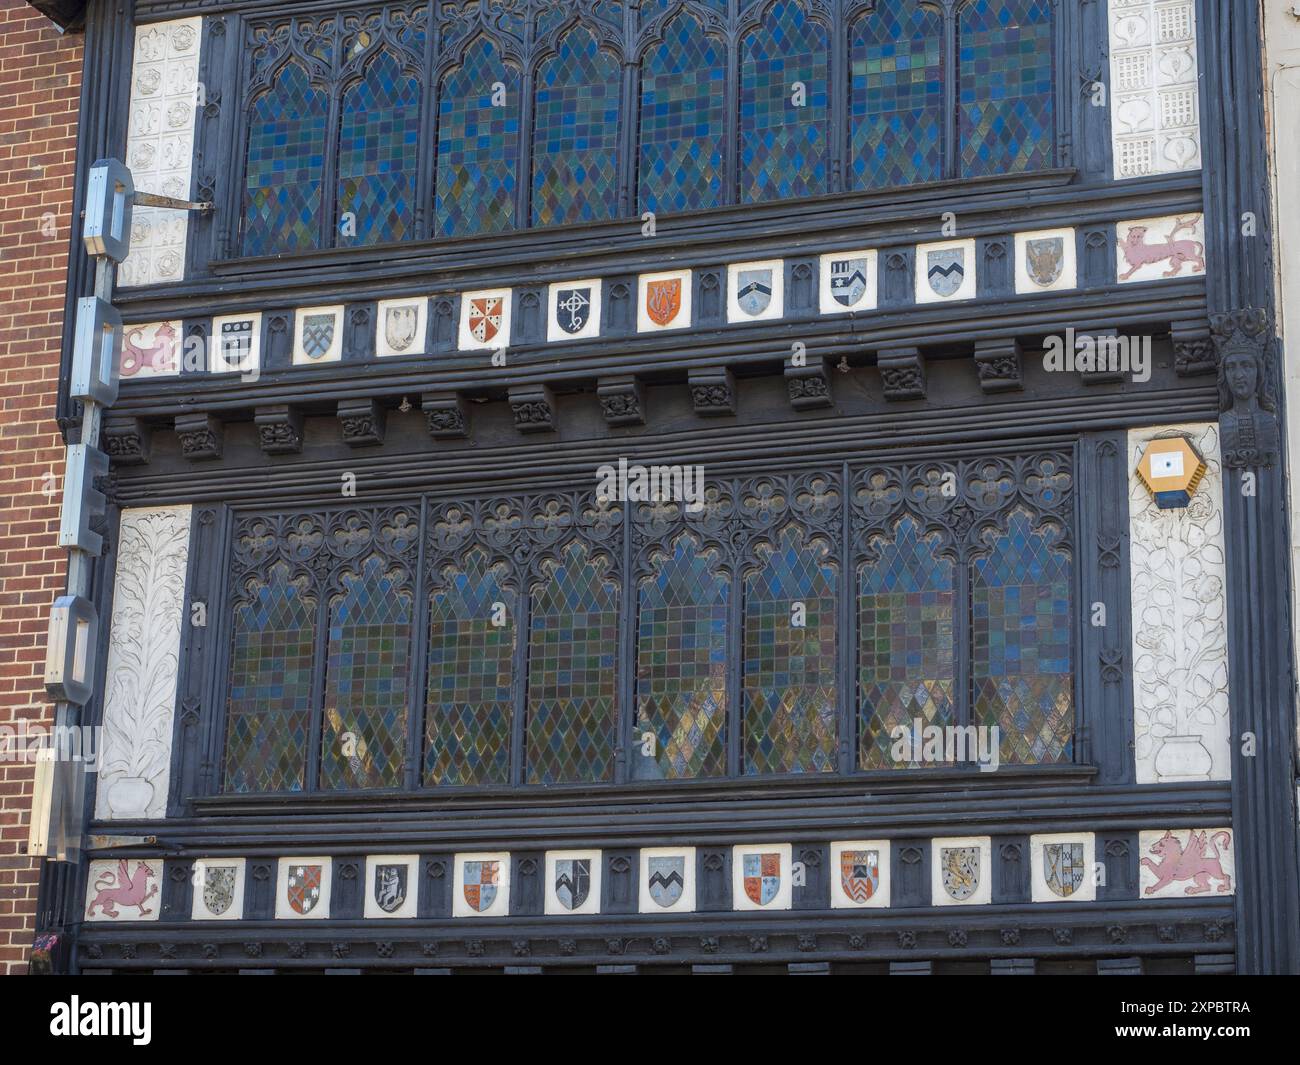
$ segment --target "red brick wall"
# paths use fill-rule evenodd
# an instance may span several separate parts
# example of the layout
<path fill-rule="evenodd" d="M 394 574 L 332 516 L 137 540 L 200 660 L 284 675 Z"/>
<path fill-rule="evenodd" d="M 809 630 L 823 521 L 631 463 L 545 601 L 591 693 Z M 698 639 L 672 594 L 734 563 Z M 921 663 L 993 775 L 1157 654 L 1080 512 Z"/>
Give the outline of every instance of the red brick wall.
<path fill-rule="evenodd" d="M 82 64 L 82 37 L 60 35 L 46 19 L 18 0 L 0 0 L 0 726 L 24 719 L 50 724 L 52 708 L 44 693 L 42 679 L 48 605 L 64 588 L 65 554 L 57 546 L 58 500 L 45 495 L 46 474 L 62 477 L 63 451 L 55 416 L 73 184 L 76 128 Z M 40 863 L 25 856 L 32 786 L 31 766 L 0 761 L 0 974 L 25 973 L 33 932 Z"/>

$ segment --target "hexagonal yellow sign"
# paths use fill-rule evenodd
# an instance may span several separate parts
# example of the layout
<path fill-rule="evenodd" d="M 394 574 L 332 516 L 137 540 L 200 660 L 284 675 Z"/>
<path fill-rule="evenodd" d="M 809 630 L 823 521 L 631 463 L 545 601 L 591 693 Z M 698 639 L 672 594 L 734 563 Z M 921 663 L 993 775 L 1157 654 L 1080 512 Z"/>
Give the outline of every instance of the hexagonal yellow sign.
<path fill-rule="evenodd" d="M 1137 470 L 1139 476 L 1150 491 L 1160 509 L 1174 509 L 1186 507 L 1207 469 L 1206 463 L 1186 437 L 1176 436 L 1151 440 L 1147 445 L 1138 463 Z"/>

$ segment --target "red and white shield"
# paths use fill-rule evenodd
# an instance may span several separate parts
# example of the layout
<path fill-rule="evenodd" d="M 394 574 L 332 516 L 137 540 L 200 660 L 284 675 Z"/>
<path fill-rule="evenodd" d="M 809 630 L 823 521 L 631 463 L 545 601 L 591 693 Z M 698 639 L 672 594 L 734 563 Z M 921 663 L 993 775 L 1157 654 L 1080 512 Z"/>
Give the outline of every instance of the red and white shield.
<path fill-rule="evenodd" d="M 501 297 L 472 298 L 469 316 L 469 328 L 474 339 L 480 343 L 490 342 L 497 334 L 502 324 L 503 301 Z"/>
<path fill-rule="evenodd" d="M 672 279 L 649 281 L 646 287 L 646 313 L 653 322 L 661 326 L 666 326 L 677 316 L 681 306 L 681 287 L 682 283 L 680 277 Z"/>

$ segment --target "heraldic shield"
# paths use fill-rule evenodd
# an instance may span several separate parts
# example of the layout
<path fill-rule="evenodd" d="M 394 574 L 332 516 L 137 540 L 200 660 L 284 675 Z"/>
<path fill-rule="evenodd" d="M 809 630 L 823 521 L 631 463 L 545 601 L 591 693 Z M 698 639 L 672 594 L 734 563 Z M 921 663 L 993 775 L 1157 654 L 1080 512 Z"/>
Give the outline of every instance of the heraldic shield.
<path fill-rule="evenodd" d="M 557 324 L 565 333 L 576 334 L 584 328 L 590 319 L 592 291 L 590 287 L 557 290 L 556 298 L 556 312 Z"/>
<path fill-rule="evenodd" d="M 577 909 L 587 900 L 590 890 L 591 874 L 590 859 L 561 859 L 556 861 L 554 885 L 556 896 L 561 905 L 570 910 Z"/>
<path fill-rule="evenodd" d="M 680 277 L 672 279 L 649 281 L 646 287 L 646 312 L 651 321 L 660 326 L 666 326 L 674 320 L 681 308 L 682 284 Z"/>
<path fill-rule="evenodd" d="M 333 313 L 306 315 L 303 320 L 302 337 L 303 352 L 310 358 L 317 359 L 325 355 L 333 343 L 336 319 Z"/>
<path fill-rule="evenodd" d="M 496 337 L 501 327 L 503 315 L 503 301 L 501 297 L 472 298 L 469 315 L 469 325 L 470 331 L 475 340 L 480 343 L 488 343 Z"/>
<path fill-rule="evenodd" d="M 500 878 L 500 861 L 467 861 L 464 866 L 463 879 L 463 892 L 465 900 L 472 909 L 478 912 L 483 912 L 490 908 L 497 897 Z"/>
<path fill-rule="evenodd" d="M 1075 894 L 1083 884 L 1085 873 L 1084 846 L 1081 842 L 1048 843 L 1043 848 L 1044 875 L 1046 883 L 1050 890 L 1059 897 L 1067 898 Z"/>
<path fill-rule="evenodd" d="M 1025 266 L 1027 274 L 1037 284 L 1044 287 L 1052 285 L 1061 275 L 1064 264 L 1064 238 L 1058 236 L 1044 239 L 1030 239 L 1025 242 Z"/>
<path fill-rule="evenodd" d="M 408 868 L 406 864 L 383 864 L 375 866 L 373 887 L 375 902 L 385 913 L 394 913 L 401 907 L 407 896 Z"/>
<path fill-rule="evenodd" d="M 647 889 L 652 900 L 658 905 L 665 908 L 673 906 L 682 896 L 685 885 L 685 855 L 651 857 L 647 863 Z"/>
<path fill-rule="evenodd" d="M 290 867 L 287 879 L 287 901 L 294 912 L 304 915 L 312 911 L 319 902 L 322 882 L 322 865 L 296 865 Z"/>
<path fill-rule="evenodd" d="M 846 850 L 841 853 L 841 885 L 846 896 L 856 903 L 864 903 L 871 899 L 879 887 L 879 853 L 875 850 Z"/>
<path fill-rule="evenodd" d="M 773 284 L 772 269 L 742 270 L 737 273 L 737 303 L 741 310 L 752 316 L 762 313 L 768 306 L 772 298 Z"/>
<path fill-rule="evenodd" d="M 957 292 L 963 282 L 965 274 L 965 248 L 949 248 L 927 251 L 927 280 L 932 290 L 941 297 L 947 297 Z"/>
<path fill-rule="evenodd" d="M 234 892 L 237 876 L 236 866 L 213 866 L 209 865 L 204 868 L 203 899 L 205 907 L 214 916 L 219 916 L 229 910 L 234 901 Z"/>
<path fill-rule="evenodd" d="M 981 872 L 980 868 L 981 854 L 979 847 L 941 848 L 941 879 L 945 890 L 954 900 L 963 901 L 972 897 L 978 890 Z"/>
<path fill-rule="evenodd" d="M 385 337 L 392 350 L 399 352 L 404 351 L 413 343 L 418 325 L 418 309 L 416 303 L 386 308 L 385 327 Z"/>
<path fill-rule="evenodd" d="M 743 885 L 747 897 L 756 904 L 762 906 L 766 905 L 776 898 L 781 886 L 780 854 L 775 852 L 760 852 L 743 855 Z"/>
<path fill-rule="evenodd" d="M 846 308 L 850 308 L 857 304 L 866 290 L 868 262 L 865 258 L 852 258 L 841 260 L 832 260 L 831 265 L 830 291 L 835 301 Z"/>

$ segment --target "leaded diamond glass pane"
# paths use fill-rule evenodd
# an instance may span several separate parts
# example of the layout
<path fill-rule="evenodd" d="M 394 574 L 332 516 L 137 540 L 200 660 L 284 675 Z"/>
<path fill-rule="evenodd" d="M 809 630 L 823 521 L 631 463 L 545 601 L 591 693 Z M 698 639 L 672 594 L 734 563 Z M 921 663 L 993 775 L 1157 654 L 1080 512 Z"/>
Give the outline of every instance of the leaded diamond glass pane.
<path fill-rule="evenodd" d="M 402 585 L 402 572 L 375 556 L 365 561 L 359 573 L 344 573 L 341 578 L 342 591 L 331 603 L 322 742 L 321 789 L 396 787 L 402 786 L 408 710 L 408 670 L 412 596 Z"/>
<path fill-rule="evenodd" d="M 520 84 L 519 71 L 501 60 L 498 50 L 484 37 L 470 45 L 462 65 L 445 76 L 439 89 L 436 191 L 436 216 L 439 234 L 447 236 L 497 232 L 513 227 L 518 152 Z M 493 84 L 504 84 L 504 106 L 493 107 Z"/>
<path fill-rule="evenodd" d="M 664 42 L 651 48 L 643 59 L 641 79 L 639 181 L 641 210 L 669 212 L 710 208 L 720 203 L 723 183 L 726 81 L 726 46 L 704 33 L 695 19 L 682 13 L 666 26 Z"/>
<path fill-rule="evenodd" d="M 959 29 L 959 126 L 961 170 L 964 177 L 1047 168 L 1053 164 L 1054 129 L 1052 0 L 974 0 L 961 10 Z"/>
<path fill-rule="evenodd" d="M 294 62 L 282 68 L 271 88 L 256 98 L 249 109 L 243 216 L 242 253 L 250 256 L 315 249 L 319 244 L 322 172 L 327 139 L 326 130 L 329 102 L 325 92 L 312 86 L 304 69 Z"/>
<path fill-rule="evenodd" d="M 286 566 L 276 565 L 265 581 L 257 580 L 248 585 L 247 601 L 235 608 L 226 725 L 224 790 L 228 792 L 299 791 L 304 787 L 307 745 L 311 719 L 313 662 L 316 625 L 316 602 L 304 579 L 290 580 Z"/>
<path fill-rule="evenodd" d="M 638 620 L 637 695 L 637 737 L 648 731 L 655 736 L 654 753 L 648 756 L 635 749 L 633 755 L 634 776 L 647 779 L 674 779 L 725 774 L 726 765 L 724 742 L 727 701 L 727 629 L 729 582 L 726 576 L 715 573 L 716 553 L 702 551 L 691 537 L 681 537 L 668 556 L 657 556 L 655 573 L 641 584 Z"/>
<path fill-rule="evenodd" d="M 1072 562 L 1067 550 L 1056 546 L 1051 532 L 1034 529 L 1028 516 L 1019 511 L 1010 517 L 1006 533 L 991 539 L 989 556 L 975 560 L 972 570 L 972 675 L 975 725 L 1000 728 L 1000 758 L 1003 763 L 1070 763 L 1074 722 L 1073 681 L 1071 662 L 1071 602 Z"/>
<path fill-rule="evenodd" d="M 352 226 L 338 225 L 338 243 L 343 247 L 397 241 L 409 236 L 414 219 L 416 172 L 419 154 L 420 92 L 417 80 L 403 73 L 397 61 L 385 50 L 372 61 L 363 79 L 350 87 L 342 98 L 338 170 L 338 209 L 340 221 L 349 214 Z"/>
<path fill-rule="evenodd" d="M 881 4 L 854 23 L 850 45 L 851 109 L 851 184 L 860 189 L 882 188 L 942 179 L 943 175 L 943 18 L 939 11 L 910 2 Z"/>
<path fill-rule="evenodd" d="M 955 725 L 954 582 L 953 563 L 938 554 L 941 545 L 937 536 L 925 536 L 911 517 L 899 521 L 894 540 L 879 546 L 879 558 L 859 567 L 858 631 L 859 637 L 859 767 L 863 769 L 912 768 L 933 763 L 894 759 L 895 729 L 902 726 L 912 732 L 916 718 L 924 727 Z"/>
<path fill-rule="evenodd" d="M 542 226 L 605 220 L 614 217 L 617 201 L 618 123 L 621 92 L 621 68 L 613 56 L 598 49 L 595 39 L 585 30 L 573 30 L 561 40 L 558 53 L 542 65 L 536 81 L 533 146 L 532 224 Z"/>
<path fill-rule="evenodd" d="M 617 586 L 607 578 L 604 558 L 591 558 L 581 545 L 573 542 L 564 551 L 558 561 L 546 562 L 542 582 L 533 589 L 530 623 L 527 735 L 529 783 L 547 783 L 612 780 L 617 729 L 617 656 L 619 596 Z"/>
<path fill-rule="evenodd" d="M 834 771 L 837 745 L 836 710 L 836 567 L 824 542 L 807 543 L 796 528 L 786 528 L 775 547 L 760 546 L 757 567 L 745 579 L 743 703 L 744 725 L 744 771 L 748 774 Z M 801 612 L 805 624 L 795 624 Z"/>
<path fill-rule="evenodd" d="M 425 783 L 432 785 L 470 785 L 509 784 L 510 778 L 510 741 L 513 706 L 511 685 L 516 638 L 516 597 L 514 591 L 502 585 L 503 567 L 489 565 L 485 553 L 475 549 L 466 556 L 463 567 L 447 567 L 432 595 L 430 609 L 426 720 Z"/>
<path fill-rule="evenodd" d="M 828 53 L 826 29 L 809 18 L 799 0 L 779 0 L 768 13 L 761 28 L 746 39 L 741 74 L 740 117 L 740 201 L 751 202 L 816 195 L 827 191 L 827 118 Z M 802 103 L 797 102 L 796 93 L 802 92 Z"/>

